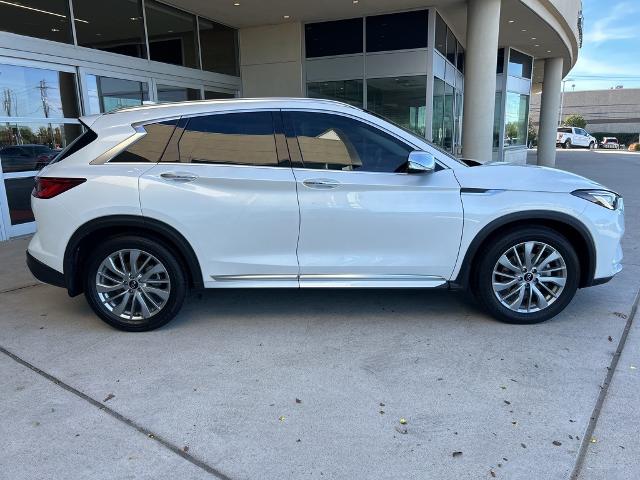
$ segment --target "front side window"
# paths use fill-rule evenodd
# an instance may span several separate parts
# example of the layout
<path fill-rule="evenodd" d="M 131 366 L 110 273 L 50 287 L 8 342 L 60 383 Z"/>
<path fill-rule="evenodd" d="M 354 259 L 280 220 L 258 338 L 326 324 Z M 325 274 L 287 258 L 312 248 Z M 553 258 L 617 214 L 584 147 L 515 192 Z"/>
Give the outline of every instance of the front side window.
<path fill-rule="evenodd" d="M 218 114 L 190 118 L 178 143 L 179 155 L 179 161 L 184 163 L 268 166 L 278 166 L 278 160 L 274 132 L 273 121 L 271 112 L 242 112 L 238 113 Z"/>
<path fill-rule="evenodd" d="M 173 133 L 178 120 L 169 120 L 161 122 L 144 125 L 145 135 L 125 149 L 110 161 L 118 163 L 157 163 L 160 159 Z"/>
<path fill-rule="evenodd" d="M 403 172 L 409 155 L 413 148 L 390 135 L 361 121 L 338 115 L 308 112 L 289 112 L 289 124 L 293 126 L 301 150 L 304 167 L 317 169 L 351 171 L 386 172 Z"/>

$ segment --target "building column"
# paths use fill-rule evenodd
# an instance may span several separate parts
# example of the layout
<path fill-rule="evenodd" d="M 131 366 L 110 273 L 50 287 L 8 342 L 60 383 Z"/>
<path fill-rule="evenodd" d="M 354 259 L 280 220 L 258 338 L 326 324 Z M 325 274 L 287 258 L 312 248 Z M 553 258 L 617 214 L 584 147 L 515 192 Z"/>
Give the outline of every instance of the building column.
<path fill-rule="evenodd" d="M 491 161 L 492 157 L 494 111 L 495 107 L 496 73 L 501 0 L 469 0 L 467 10 L 467 25 L 464 86 L 463 135 L 463 157 L 484 162 Z"/>
<path fill-rule="evenodd" d="M 544 64 L 544 72 L 541 97 L 537 155 L 537 164 L 543 166 L 554 167 L 556 156 L 556 143 L 558 122 L 560 105 L 562 74 L 563 74 L 563 60 L 560 56 L 555 58 L 546 58 Z"/>

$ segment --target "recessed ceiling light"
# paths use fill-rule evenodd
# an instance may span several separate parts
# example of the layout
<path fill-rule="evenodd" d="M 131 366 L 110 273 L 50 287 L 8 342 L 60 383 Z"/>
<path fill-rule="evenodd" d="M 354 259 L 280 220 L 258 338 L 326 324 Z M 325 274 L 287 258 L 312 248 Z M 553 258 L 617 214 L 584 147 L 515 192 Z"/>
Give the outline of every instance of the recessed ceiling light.
<path fill-rule="evenodd" d="M 240 6 L 240 3 L 238 2 L 236 2 L 232 5 L 236 6 Z"/>
<path fill-rule="evenodd" d="M 536 47 L 540 47 L 540 45 L 538 44 L 533 45 Z"/>
<path fill-rule="evenodd" d="M 61 30 L 57 28 L 51 28 L 51 31 L 54 32 L 58 32 Z"/>
<path fill-rule="evenodd" d="M 353 4 L 358 4 L 359 2 L 359 0 L 353 0 Z"/>
<path fill-rule="evenodd" d="M 523 29 L 520 31 L 524 32 L 527 32 L 527 29 Z"/>
<path fill-rule="evenodd" d="M 535 40 L 538 38 L 535 37 L 531 37 L 531 40 Z"/>
<path fill-rule="evenodd" d="M 516 21 L 514 20 L 509 20 L 508 23 L 513 23 Z"/>
<path fill-rule="evenodd" d="M 547 53 L 551 53 L 551 50 L 547 50 Z"/>
<path fill-rule="evenodd" d="M 290 15 L 283 15 L 283 18 L 286 19 L 290 19 Z"/>

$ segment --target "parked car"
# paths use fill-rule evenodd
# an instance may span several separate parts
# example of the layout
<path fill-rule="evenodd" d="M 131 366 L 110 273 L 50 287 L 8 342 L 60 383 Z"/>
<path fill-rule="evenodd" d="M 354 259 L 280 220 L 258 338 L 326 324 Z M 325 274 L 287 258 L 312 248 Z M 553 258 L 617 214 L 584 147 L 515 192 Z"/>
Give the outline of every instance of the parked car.
<path fill-rule="evenodd" d="M 24 145 L 11 145 L 0 149 L 0 160 L 2 164 L 3 171 L 7 173 L 25 171 L 33 171 L 38 170 L 48 163 L 43 160 L 46 158 L 51 159 L 59 152 L 45 145 L 33 144 L 26 144 Z"/>
<path fill-rule="evenodd" d="M 84 293 L 92 309 L 107 323 L 123 330 L 139 331 L 157 328 L 177 315 L 189 288 L 373 288 L 463 288 L 472 291 L 487 311 L 502 321 L 531 324 L 549 319 L 565 308 L 578 289 L 606 282 L 621 269 L 624 208 L 621 196 L 595 182 L 561 170 L 494 163 L 470 167 L 414 134 L 368 112 L 338 102 L 310 99 L 239 99 L 144 106 L 82 119 L 86 132 L 39 173 L 31 200 L 38 228 L 28 248 L 27 264 L 38 279 L 66 288 L 71 296 Z"/>
<path fill-rule="evenodd" d="M 600 148 L 609 149 L 619 149 L 620 147 L 618 140 L 616 137 L 603 137 L 603 139 L 600 143 Z"/>
<path fill-rule="evenodd" d="M 557 130 L 557 136 L 556 145 L 563 148 L 568 149 L 575 147 L 583 147 L 593 149 L 597 146 L 597 139 L 582 128 L 574 127 L 559 127 Z"/>

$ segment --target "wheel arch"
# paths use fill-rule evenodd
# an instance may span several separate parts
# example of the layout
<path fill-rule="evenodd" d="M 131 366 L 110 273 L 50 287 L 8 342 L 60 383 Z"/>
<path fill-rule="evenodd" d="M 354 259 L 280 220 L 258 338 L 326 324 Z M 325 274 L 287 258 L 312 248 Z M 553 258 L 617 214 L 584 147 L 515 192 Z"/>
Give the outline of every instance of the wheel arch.
<path fill-rule="evenodd" d="M 201 268 L 195 252 L 190 244 L 181 233 L 166 223 L 150 218 L 132 215 L 113 215 L 97 218 L 89 221 L 78 228 L 71 237 L 65 250 L 63 266 L 66 287 L 70 296 L 75 296 L 83 293 L 82 267 L 87 257 L 88 247 L 101 239 L 121 235 L 141 235 L 161 242 L 171 249 L 178 255 L 178 259 L 185 268 L 190 287 L 197 288 L 204 288 Z"/>
<path fill-rule="evenodd" d="M 499 218 L 486 225 L 474 238 L 465 252 L 459 272 L 456 278 L 450 282 L 454 287 L 465 288 L 469 287 L 472 280 L 477 256 L 482 251 L 482 247 L 490 242 L 494 238 L 504 232 L 520 226 L 540 226 L 552 229 L 565 236 L 574 247 L 580 263 L 581 271 L 579 287 L 583 288 L 593 285 L 596 265 L 596 250 L 594 241 L 589 231 L 585 225 L 573 216 L 564 213 L 540 210 L 513 213 Z"/>

